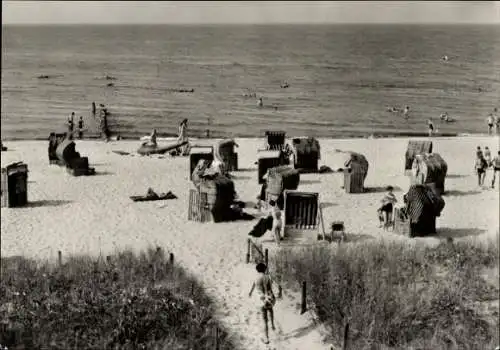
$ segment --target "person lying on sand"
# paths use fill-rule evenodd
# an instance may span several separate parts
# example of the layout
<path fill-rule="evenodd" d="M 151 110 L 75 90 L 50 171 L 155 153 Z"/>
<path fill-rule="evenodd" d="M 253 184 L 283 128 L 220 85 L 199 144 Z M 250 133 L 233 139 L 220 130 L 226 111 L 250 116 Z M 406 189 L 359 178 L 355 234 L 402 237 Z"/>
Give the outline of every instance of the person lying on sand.
<path fill-rule="evenodd" d="M 256 267 L 258 274 L 258 276 L 252 284 L 249 294 L 250 298 L 255 288 L 259 294 L 258 311 L 262 314 L 262 318 L 264 322 L 264 332 L 265 338 L 261 339 L 265 344 L 269 344 L 269 337 L 268 322 L 270 321 L 272 330 L 275 331 L 274 316 L 274 312 L 273 308 L 276 302 L 276 298 L 272 290 L 273 280 L 270 275 L 266 273 L 268 267 L 263 263 L 259 263 Z M 280 293 L 277 297 L 281 297 Z M 281 291 L 281 286 L 278 285 L 280 289 Z"/>

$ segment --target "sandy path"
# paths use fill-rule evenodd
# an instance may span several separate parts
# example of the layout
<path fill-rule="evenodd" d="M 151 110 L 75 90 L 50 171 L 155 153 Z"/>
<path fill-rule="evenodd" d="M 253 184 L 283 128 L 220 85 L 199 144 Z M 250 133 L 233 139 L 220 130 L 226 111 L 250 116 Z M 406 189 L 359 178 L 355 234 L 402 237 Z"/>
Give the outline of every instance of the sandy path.
<path fill-rule="evenodd" d="M 125 141 L 107 144 L 91 141 L 77 142 L 77 150 L 89 159 L 99 174 L 93 177 L 70 177 L 62 168 L 48 165 L 45 141 L 8 142 L 9 151 L 2 154 L 2 167 L 13 161 L 23 160 L 29 165 L 29 208 L 1 209 L 2 256 L 22 254 L 44 258 L 55 258 L 58 249 L 65 254 L 102 254 L 129 247 L 141 249 L 151 245 L 158 245 L 175 254 L 176 260 L 199 277 L 216 301 L 220 319 L 231 331 L 235 341 L 244 349 L 267 349 L 261 342 L 261 326 L 258 321 L 254 304 L 248 297 L 250 283 L 254 276 L 254 267 L 244 264 L 247 234 L 255 222 L 204 224 L 187 221 L 188 195 L 188 160 L 184 158 L 156 158 L 116 155 L 111 150 L 134 151 L 140 143 Z M 400 187 L 395 193 L 400 199 L 409 182 L 403 174 L 403 159 L 407 140 L 380 139 L 376 140 L 321 140 L 323 163 L 336 168 L 339 160 L 334 148 L 358 151 L 366 155 L 371 165 L 365 186 L 373 188 L 372 192 L 356 195 L 345 194 L 341 188 L 342 177 L 336 174 L 314 174 L 302 176 L 300 189 L 319 192 L 325 207 L 323 214 L 327 225 L 334 220 L 344 220 L 349 233 L 363 233 L 362 239 L 377 237 L 404 239 L 377 228 L 375 212 L 382 194 L 380 189 L 388 184 Z M 445 185 L 450 194 L 445 197 L 446 206 L 437 224 L 442 234 L 455 237 L 484 236 L 498 230 L 498 190 L 478 189 L 472 171 L 474 150 L 477 145 L 489 146 L 494 153 L 497 149 L 498 138 L 471 138 L 440 139 L 435 142 L 435 149 L 448 163 L 450 176 Z M 296 306 L 298 294 L 285 293 L 285 298 L 278 303 L 276 311 L 279 333 L 271 336 L 273 349 L 327 349 L 321 342 L 321 328 L 315 327 L 307 314 L 300 316 Z M 235 173 L 236 188 L 242 200 L 253 201 L 258 191 L 254 161 L 261 140 L 240 140 L 239 163 L 243 170 Z M 129 199 L 130 195 L 143 194 L 149 186 L 160 192 L 171 190 L 180 198 L 176 200 L 160 202 L 134 203 Z M 437 242 L 439 238 L 418 238 L 417 242 Z"/>

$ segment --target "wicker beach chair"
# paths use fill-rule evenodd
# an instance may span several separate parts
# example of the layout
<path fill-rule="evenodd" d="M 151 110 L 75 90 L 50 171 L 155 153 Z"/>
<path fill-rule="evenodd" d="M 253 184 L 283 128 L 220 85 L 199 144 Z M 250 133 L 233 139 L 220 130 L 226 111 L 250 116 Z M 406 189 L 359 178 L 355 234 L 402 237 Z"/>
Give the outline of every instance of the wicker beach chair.
<path fill-rule="evenodd" d="M 282 150 L 285 146 L 285 144 L 286 132 L 282 131 L 267 131 L 265 132 L 266 138 L 266 149 L 269 150 Z"/>
<path fill-rule="evenodd" d="M 413 162 L 416 155 L 423 154 L 432 153 L 433 145 L 432 141 L 421 141 L 413 140 L 408 142 L 408 146 L 405 155 L 405 175 L 409 175 L 412 168 Z"/>
<path fill-rule="evenodd" d="M 353 152 L 349 152 L 349 159 L 345 162 L 344 175 L 344 188 L 346 193 L 364 193 L 364 182 L 366 178 L 369 166 L 368 162 L 364 156 L 358 153 Z"/>
<path fill-rule="evenodd" d="M 326 238 L 322 213 L 320 206 L 319 193 L 315 192 L 305 192 L 290 190 L 285 190 L 284 193 L 283 225 L 282 226 L 281 235 L 284 240 L 303 241 L 311 241 Z"/>
<path fill-rule="evenodd" d="M 195 168 L 199 161 L 199 160 L 204 159 L 211 161 L 213 161 L 214 157 L 213 147 L 211 146 L 194 146 L 190 148 L 190 153 L 189 157 L 190 165 L 189 175 L 192 180 L 192 175 Z"/>
<path fill-rule="evenodd" d="M 13 163 L 4 168 L 1 169 L 1 207 L 20 207 L 25 206 L 28 202 L 27 186 L 28 180 L 28 166 L 22 162 Z"/>

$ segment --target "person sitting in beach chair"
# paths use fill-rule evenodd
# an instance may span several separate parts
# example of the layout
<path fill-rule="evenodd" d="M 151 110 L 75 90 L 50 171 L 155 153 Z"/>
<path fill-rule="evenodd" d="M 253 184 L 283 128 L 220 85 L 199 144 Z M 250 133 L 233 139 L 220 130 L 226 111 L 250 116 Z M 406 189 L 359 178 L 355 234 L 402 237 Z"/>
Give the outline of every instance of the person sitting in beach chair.
<path fill-rule="evenodd" d="M 274 316 L 274 306 L 276 302 L 276 298 L 272 288 L 273 282 L 276 283 L 267 272 L 267 266 L 263 263 L 256 264 L 256 269 L 258 273 L 258 276 L 252 284 L 249 294 L 250 299 L 254 291 L 256 288 L 259 295 L 259 300 L 257 305 L 259 313 L 261 313 L 264 324 L 264 337 L 262 340 L 265 344 L 269 344 L 269 330 L 268 324 L 270 320 L 271 330 L 275 331 Z M 281 298 L 281 293 L 279 293 L 277 298 Z M 281 291 L 281 287 L 278 283 L 278 286 Z"/>
<path fill-rule="evenodd" d="M 390 226 L 392 222 L 392 216 L 394 205 L 398 202 L 393 192 L 393 186 L 389 186 L 386 188 L 387 192 L 384 196 L 381 201 L 381 207 L 377 211 L 380 223 L 379 227 L 382 227 L 386 228 Z"/>

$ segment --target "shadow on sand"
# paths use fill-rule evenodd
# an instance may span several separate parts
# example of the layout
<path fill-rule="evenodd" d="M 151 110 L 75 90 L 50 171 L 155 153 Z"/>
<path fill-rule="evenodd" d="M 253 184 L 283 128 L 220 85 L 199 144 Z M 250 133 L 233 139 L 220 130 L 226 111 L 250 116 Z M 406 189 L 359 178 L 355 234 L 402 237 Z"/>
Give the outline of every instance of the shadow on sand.
<path fill-rule="evenodd" d="M 458 238 L 472 236 L 477 236 L 486 232 L 485 230 L 476 228 L 438 228 L 437 233 L 434 237 L 442 239 L 451 238 Z"/>
<path fill-rule="evenodd" d="M 240 168 L 236 171 L 239 172 L 251 172 L 257 170 L 257 168 Z"/>
<path fill-rule="evenodd" d="M 380 193 L 387 192 L 387 186 L 377 186 L 375 187 L 367 187 L 364 189 L 364 193 Z M 394 192 L 398 192 L 401 191 L 401 188 L 397 186 L 392 186 Z"/>
<path fill-rule="evenodd" d="M 468 175 L 456 174 L 448 174 L 447 173 L 446 178 L 463 178 L 468 177 Z"/>
<path fill-rule="evenodd" d="M 450 191 L 445 191 L 443 195 L 445 197 L 464 196 L 478 194 L 482 192 L 480 191 L 475 190 L 467 191 L 452 190 Z"/>
<path fill-rule="evenodd" d="M 32 201 L 27 203 L 26 207 L 32 207 L 30 208 L 37 207 L 49 207 L 66 205 L 67 204 L 72 203 L 72 201 L 66 200 L 41 200 L 39 201 Z"/>
<path fill-rule="evenodd" d="M 358 234 L 350 233 L 346 233 L 346 243 L 359 242 L 363 241 L 368 240 L 374 239 L 374 236 L 365 234 Z"/>
<path fill-rule="evenodd" d="M 237 175 L 231 174 L 230 177 L 232 180 L 249 180 L 253 178 L 250 176 L 241 175 Z"/>
<path fill-rule="evenodd" d="M 321 202 L 321 208 L 324 209 L 335 206 L 339 206 L 338 205 L 337 203 L 329 202 Z"/>
<path fill-rule="evenodd" d="M 315 184 L 321 183 L 321 181 L 319 180 L 302 180 L 301 178 L 300 183 L 300 184 L 304 185 Z"/>
<path fill-rule="evenodd" d="M 104 171 L 96 171 L 94 175 L 95 176 L 111 175 L 115 175 L 115 173 L 114 172 Z"/>

